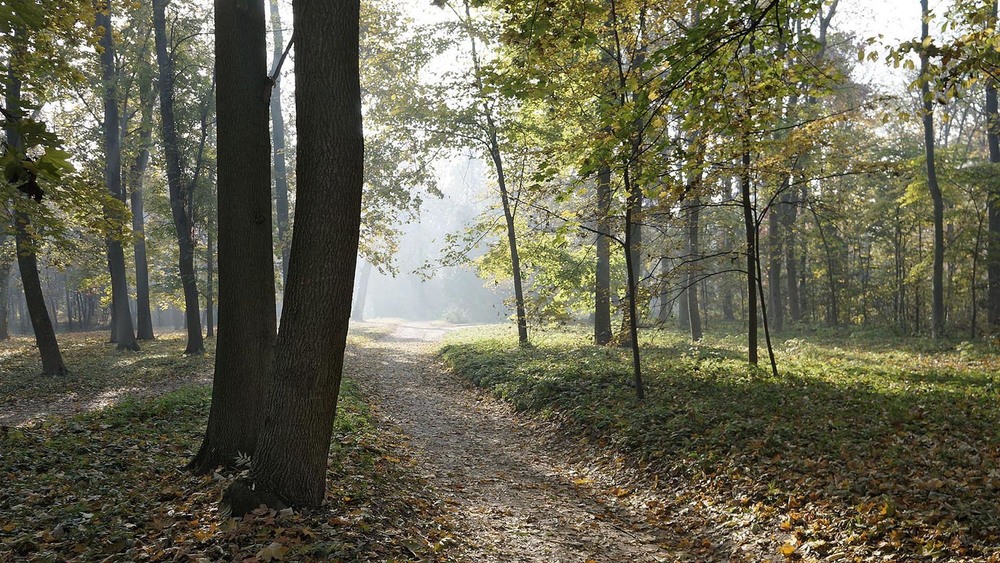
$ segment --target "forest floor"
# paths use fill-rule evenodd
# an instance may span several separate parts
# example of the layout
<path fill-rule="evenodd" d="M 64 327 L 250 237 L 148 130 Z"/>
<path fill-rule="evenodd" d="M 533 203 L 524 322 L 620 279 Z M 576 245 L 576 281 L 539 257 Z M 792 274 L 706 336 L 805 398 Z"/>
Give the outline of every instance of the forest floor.
<path fill-rule="evenodd" d="M 379 358 L 374 371 L 359 378 L 362 386 L 371 385 L 377 398 L 379 416 L 399 427 L 407 438 L 415 470 L 441 498 L 454 521 L 454 534 L 460 545 L 449 553 L 453 559 L 482 562 L 534 561 L 557 562 L 608 561 L 652 562 L 685 559 L 683 551 L 676 548 L 682 541 L 674 532 L 647 524 L 644 509 L 636 507 L 650 497 L 628 494 L 607 475 L 599 475 L 567 462 L 566 451 L 554 446 L 538 423 L 514 415 L 509 406 L 469 388 L 436 359 L 437 341 L 446 330 L 437 324 L 403 323 L 365 350 Z"/>

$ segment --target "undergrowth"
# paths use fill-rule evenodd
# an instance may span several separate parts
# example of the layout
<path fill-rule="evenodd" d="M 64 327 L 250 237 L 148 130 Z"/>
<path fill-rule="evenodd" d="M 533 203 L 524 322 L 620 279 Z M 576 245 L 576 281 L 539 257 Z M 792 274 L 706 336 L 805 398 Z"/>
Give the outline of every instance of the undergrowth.
<path fill-rule="evenodd" d="M 631 385 L 631 360 L 626 350 L 591 346 L 589 333 L 571 329 L 534 334 L 532 347 L 519 347 L 509 328 L 479 329 L 451 334 L 440 353 L 453 370 L 523 411 L 560 422 L 564 430 L 602 449 L 622 453 L 645 468 L 651 478 L 678 483 L 677 502 L 721 504 L 771 537 L 773 553 L 779 557 L 817 559 L 844 556 L 864 558 L 945 558 L 949 560 L 1000 560 L 1000 358 L 989 348 L 961 343 L 946 345 L 919 341 L 882 343 L 867 336 L 786 339 L 778 343 L 779 377 L 745 363 L 742 337 L 733 334 L 710 337 L 695 346 L 677 333 L 647 331 L 642 343 L 647 400 L 640 404 Z"/>

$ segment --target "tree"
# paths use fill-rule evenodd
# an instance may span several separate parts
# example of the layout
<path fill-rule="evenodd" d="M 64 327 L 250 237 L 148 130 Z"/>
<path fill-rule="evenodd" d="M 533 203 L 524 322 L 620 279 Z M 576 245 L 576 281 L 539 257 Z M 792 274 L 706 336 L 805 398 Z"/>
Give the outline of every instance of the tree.
<path fill-rule="evenodd" d="M 289 218 L 288 181 L 286 163 L 285 128 L 282 110 L 280 79 L 280 67 L 283 56 L 284 40 L 280 16 L 278 0 L 269 0 L 273 45 L 272 64 L 270 74 L 273 79 L 273 87 L 270 94 L 270 110 L 272 125 L 272 138 L 275 204 L 277 228 L 277 244 L 281 261 L 281 280 L 286 280 L 289 254 L 288 226 Z"/>
<path fill-rule="evenodd" d="M 318 506 L 323 502 L 330 440 L 340 386 L 349 321 L 359 235 L 364 156 L 359 73 L 359 1 L 295 0 L 293 6 L 296 46 L 297 203 L 285 299 L 272 369 L 273 381 L 264 409 L 264 421 L 250 471 L 255 490 L 270 492 L 292 506 Z"/>
<path fill-rule="evenodd" d="M 195 472 L 206 473 L 220 465 L 232 465 L 240 454 L 254 454 L 270 377 L 271 360 L 276 332 L 274 276 L 272 246 L 268 117 L 269 103 L 262 95 L 268 88 L 264 1 L 217 0 L 215 23 L 215 69 L 217 81 L 218 223 L 219 333 L 217 340 L 212 402 L 206 434 L 201 447 L 189 466 Z"/>
<path fill-rule="evenodd" d="M 103 133 L 105 164 L 105 181 L 114 201 L 105 206 L 111 224 L 120 225 L 124 223 L 125 195 L 122 183 L 121 166 L 122 155 L 120 133 L 119 103 L 117 93 L 117 81 L 115 65 L 115 47 L 111 19 L 111 1 L 107 0 L 95 15 L 95 23 L 101 35 L 100 52 L 104 114 Z M 120 231 L 110 233 L 106 240 L 109 272 L 112 288 L 112 340 L 117 343 L 117 350 L 139 350 L 132 322 L 129 301 L 124 252 L 122 241 L 124 233 Z M 115 208 L 122 212 L 119 217 L 115 217 Z"/>
<path fill-rule="evenodd" d="M 185 354 L 202 354 L 204 350 L 200 319 L 200 308 L 194 264 L 194 244 L 192 239 L 191 200 L 190 193 L 196 184 L 197 176 L 186 190 L 182 183 L 178 139 L 174 111 L 174 65 L 168 46 L 168 37 L 166 31 L 166 7 L 170 0 L 153 0 L 153 22 L 156 50 L 156 57 L 159 70 L 158 82 L 160 102 L 161 125 L 171 209 L 179 251 L 179 270 L 184 293 L 187 340 Z"/>
<path fill-rule="evenodd" d="M 927 187 L 932 198 L 934 231 L 933 251 L 932 292 L 932 337 L 936 339 L 944 337 L 944 204 L 943 197 L 938 181 L 935 163 L 934 100 L 930 88 L 932 79 L 929 58 L 929 48 L 931 40 L 929 34 L 929 23 L 931 16 L 928 6 L 928 0 L 921 0 L 921 38 L 919 83 L 922 101 L 922 118 L 924 134 L 925 162 Z"/>

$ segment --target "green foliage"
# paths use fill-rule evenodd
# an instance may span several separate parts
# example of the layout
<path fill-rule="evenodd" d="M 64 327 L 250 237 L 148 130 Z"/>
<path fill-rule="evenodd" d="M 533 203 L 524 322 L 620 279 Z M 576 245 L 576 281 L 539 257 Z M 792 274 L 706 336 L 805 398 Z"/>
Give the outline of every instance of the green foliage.
<path fill-rule="evenodd" d="M 1000 479 L 1000 418 L 994 406 L 1000 382 L 998 356 L 981 345 L 893 339 L 877 333 L 856 333 L 851 337 L 791 338 L 777 344 L 781 377 L 746 368 L 740 334 L 711 336 L 694 348 L 680 334 L 656 333 L 643 342 L 649 399 L 637 405 L 630 387 L 627 351 L 589 346 L 589 335 L 580 330 L 535 334 L 535 348 L 518 348 L 509 331 L 478 329 L 450 336 L 440 355 L 457 372 L 518 408 L 557 422 L 571 436 L 584 437 L 601 453 L 619 453 L 648 466 L 660 482 L 669 482 L 680 504 L 699 498 L 743 521 L 749 518 L 773 538 L 789 532 L 802 544 L 809 542 L 819 558 L 836 552 L 863 558 L 877 550 L 903 560 L 930 554 L 947 558 L 986 558 L 996 554 Z"/>

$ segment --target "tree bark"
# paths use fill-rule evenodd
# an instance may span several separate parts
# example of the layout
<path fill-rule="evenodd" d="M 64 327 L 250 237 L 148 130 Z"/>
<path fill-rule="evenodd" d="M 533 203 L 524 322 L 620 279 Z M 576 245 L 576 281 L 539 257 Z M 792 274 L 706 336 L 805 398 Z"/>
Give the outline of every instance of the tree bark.
<path fill-rule="evenodd" d="M 9 283 L 11 262 L 6 258 L 6 254 L 3 250 L 7 240 L 7 236 L 6 232 L 0 232 L 0 253 L 4 253 L 0 258 L 0 341 L 6 340 L 10 339 L 8 302 L 9 300 Z"/>
<path fill-rule="evenodd" d="M 1000 331 L 1000 186 L 995 180 L 988 193 L 987 260 L 988 291 L 987 302 L 987 316 L 989 324 L 994 331 Z M 995 166 L 1000 164 L 1000 114 L 998 110 L 997 79 L 989 79 L 987 83 L 986 94 L 987 138 L 989 150 L 989 161 Z M 998 3 L 994 0 L 992 7 L 991 27 L 996 28 Z"/>
<path fill-rule="evenodd" d="M 611 172 L 609 167 L 603 167 L 598 171 L 597 186 L 597 229 L 599 233 L 595 242 L 596 252 L 594 339 L 595 345 L 608 345 L 612 340 L 611 315 L 610 238 L 611 186 Z"/>
<path fill-rule="evenodd" d="M 116 82 L 115 55 L 111 16 L 111 0 L 105 0 L 104 5 L 95 13 L 95 24 L 102 32 L 100 43 L 102 50 L 100 56 L 104 110 L 103 137 L 105 160 L 105 181 L 112 196 L 124 204 L 125 198 L 121 172 L 121 153 L 120 124 Z M 119 224 L 125 219 L 106 205 L 105 216 L 118 232 L 106 234 L 107 257 L 112 290 L 113 326 L 113 342 L 117 342 L 117 349 L 138 351 L 139 347 L 133 327 L 130 309 L 123 244 L 124 229 Z"/>
<path fill-rule="evenodd" d="M 295 0 L 292 7 L 296 31 L 296 126 L 299 137 L 297 159 L 297 209 L 280 334 L 277 342 L 273 372 L 275 380 L 265 407 L 265 418 L 250 476 L 260 490 L 270 492 L 292 506 L 318 506 L 323 502 L 330 440 L 342 374 L 359 237 L 364 152 L 359 75 L 359 1 Z"/>
<path fill-rule="evenodd" d="M 149 162 L 152 139 L 154 92 L 152 78 L 143 78 L 140 88 L 140 106 L 141 116 L 139 136 L 139 150 L 129 170 L 129 182 L 133 234 L 135 238 L 134 245 L 136 272 L 136 316 L 137 320 L 136 335 L 139 340 L 151 340 L 155 338 L 152 325 L 148 265 L 145 234 L 144 211 L 144 193 L 145 175 Z"/>
<path fill-rule="evenodd" d="M 777 332 L 781 332 L 784 327 L 784 307 L 781 283 L 781 263 L 784 252 L 781 227 L 782 217 L 785 211 L 781 205 L 774 203 L 768 211 L 768 266 L 767 270 L 768 280 L 769 313 L 768 317 L 770 326 Z M 787 176 L 779 190 L 788 190 L 789 180 Z"/>
<path fill-rule="evenodd" d="M 45 303 L 38 270 L 36 248 L 30 218 L 25 212 L 15 209 L 14 214 L 15 244 L 19 271 L 24 292 L 24 297 L 42 364 L 42 375 L 66 375 L 68 371 L 63 362 L 53 326 Z M 21 81 L 9 66 L 7 90 L 5 94 L 6 111 L 15 116 L 21 116 Z M 8 150 L 14 150 L 20 158 L 23 146 L 19 133 L 14 127 L 7 127 L 5 131 Z M 22 312 L 21 319 L 23 327 L 24 316 Z"/>
<path fill-rule="evenodd" d="M 701 200 L 696 194 L 687 209 L 687 236 L 688 246 L 687 251 L 689 263 L 687 270 L 686 283 L 685 282 L 687 297 L 686 303 L 682 303 L 682 308 L 687 308 L 691 339 L 696 342 L 702 338 L 702 323 L 699 306 L 697 269 L 695 265 L 700 258 L 700 248 L 699 241 Z M 700 189 L 700 178 L 694 187 L 694 189 Z"/>
<path fill-rule="evenodd" d="M 758 364 L 757 288 L 755 262 L 757 230 L 752 201 L 750 168 L 751 162 L 750 146 L 745 146 L 742 156 L 741 185 L 742 207 L 744 217 L 745 235 L 747 306 L 747 316 L 748 362 L 754 365 Z M 749 140 L 744 138 L 744 144 L 748 145 Z"/>
<path fill-rule="evenodd" d="M 272 247 L 268 121 L 268 88 L 265 34 L 265 12 L 263 0 L 216 0 L 215 35 L 217 95 L 217 150 L 219 319 L 211 409 L 204 441 L 188 468 L 202 474 L 220 465 L 231 466 L 239 454 L 253 455 L 257 445 L 267 392 L 272 380 L 271 363 L 276 332 L 274 270 Z"/>
<path fill-rule="evenodd" d="M 365 261 L 359 272 L 358 281 L 356 289 L 356 296 L 352 305 L 352 310 L 351 319 L 360 322 L 364 321 L 364 310 L 367 298 L 368 285 L 373 268 L 371 262 Z"/>
<path fill-rule="evenodd" d="M 171 209 L 179 250 L 179 270 L 185 301 L 185 312 L 187 335 L 185 354 L 202 354 L 204 350 L 200 319 L 200 307 L 194 263 L 194 246 L 191 233 L 192 227 L 188 210 L 189 198 L 182 184 L 179 149 L 174 115 L 173 98 L 174 66 L 167 43 L 165 9 L 170 0 L 153 0 L 153 19 L 159 77 L 158 81 L 161 113 L 161 126 Z"/>
<path fill-rule="evenodd" d="M 929 56 L 926 49 L 922 47 L 920 55 L 920 78 L 923 107 L 922 118 L 923 122 L 927 183 L 933 204 L 934 239 L 933 244 L 932 288 L 932 317 L 931 330 L 932 338 L 938 339 L 944 337 L 944 229 L 943 220 L 944 206 L 942 193 L 938 183 L 935 164 L 935 140 L 933 118 L 933 100 L 930 90 Z M 929 37 L 928 0 L 921 0 L 922 17 L 921 30 L 921 41 L 925 40 Z"/>
<path fill-rule="evenodd" d="M 214 254 L 215 250 L 213 245 L 212 228 L 206 229 L 206 252 L 205 256 L 206 264 L 206 307 L 205 311 L 206 325 L 206 338 L 214 338 L 215 334 L 215 306 L 214 283 L 215 267 Z"/>
<path fill-rule="evenodd" d="M 277 243 L 280 251 L 282 283 L 286 280 L 290 245 L 288 238 L 289 208 L 287 170 L 286 163 L 285 130 L 281 99 L 280 77 L 277 73 L 279 62 L 283 53 L 284 43 L 283 31 L 280 17 L 278 0 L 269 0 L 273 42 L 273 54 L 271 74 L 274 78 L 274 83 L 270 96 L 270 110 L 272 129 L 272 150 L 274 177 L 275 211 L 277 226 Z"/>

